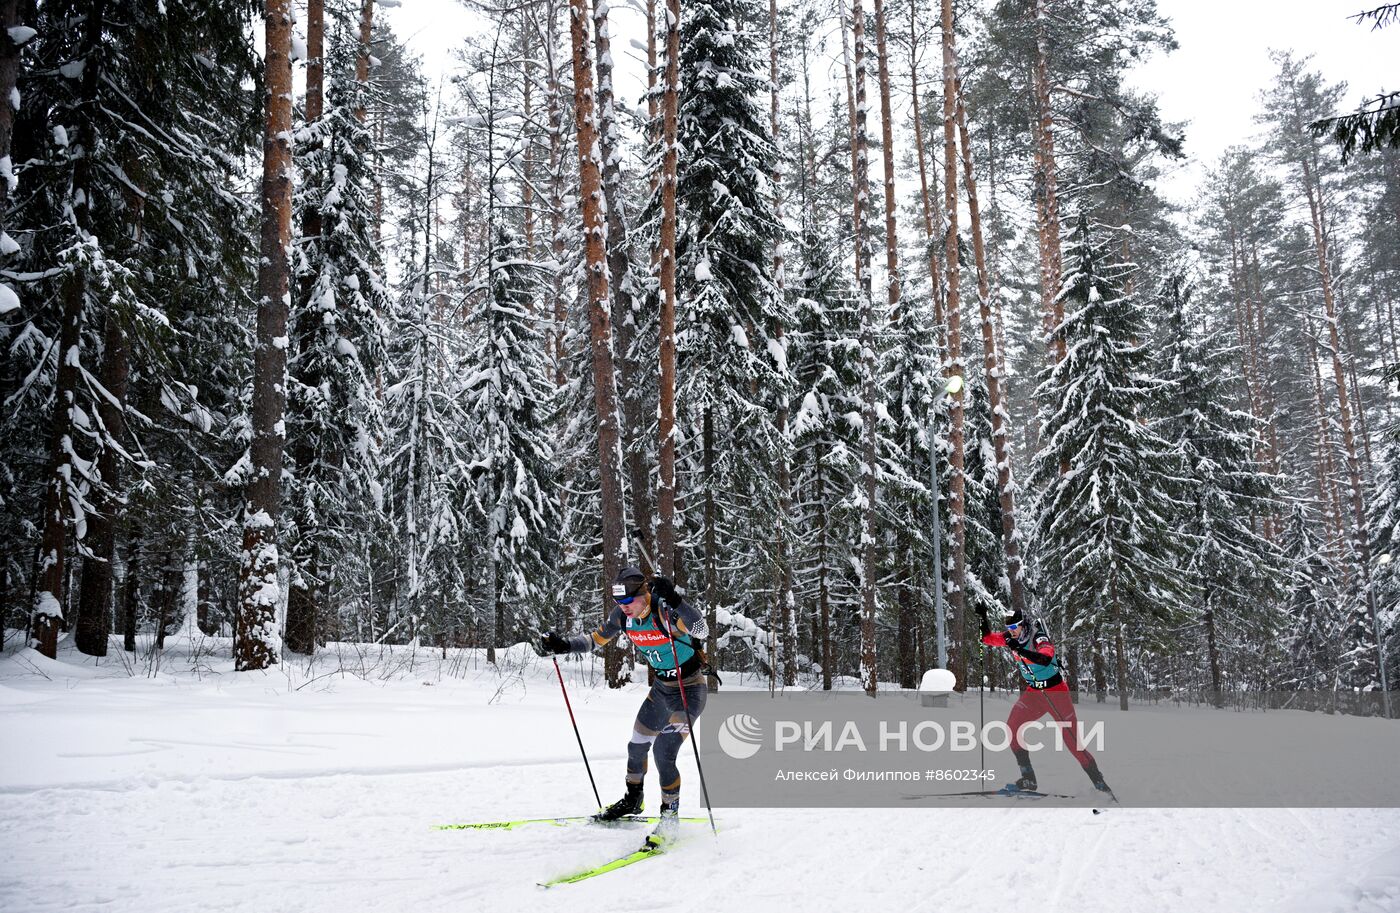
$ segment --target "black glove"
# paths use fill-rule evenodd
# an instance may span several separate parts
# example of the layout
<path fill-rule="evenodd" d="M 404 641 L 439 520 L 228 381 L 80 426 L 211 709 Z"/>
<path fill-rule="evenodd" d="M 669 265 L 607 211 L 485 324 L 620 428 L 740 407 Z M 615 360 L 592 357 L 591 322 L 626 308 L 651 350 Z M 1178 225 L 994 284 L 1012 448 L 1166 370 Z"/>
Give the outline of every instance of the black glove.
<path fill-rule="evenodd" d="M 544 656 L 570 653 L 571 649 L 569 642 L 557 633 L 551 630 L 543 633 L 536 642 L 532 642 L 532 646 L 537 654 L 542 657 Z"/>
<path fill-rule="evenodd" d="M 979 617 L 980 635 L 985 638 L 990 632 L 990 628 L 987 614 L 984 607 L 979 607 L 978 611 Z"/>
<path fill-rule="evenodd" d="M 1049 655 L 1028 648 L 1017 641 L 1012 639 L 1008 635 L 1007 646 L 1012 652 L 1034 663 L 1041 665 L 1047 665 L 1053 662 L 1053 657 Z"/>
<path fill-rule="evenodd" d="M 658 576 L 653 578 L 650 584 L 650 590 L 653 596 L 659 598 L 668 605 L 674 608 L 680 606 L 682 599 L 676 590 L 674 582 L 670 578 L 662 576 Z"/>

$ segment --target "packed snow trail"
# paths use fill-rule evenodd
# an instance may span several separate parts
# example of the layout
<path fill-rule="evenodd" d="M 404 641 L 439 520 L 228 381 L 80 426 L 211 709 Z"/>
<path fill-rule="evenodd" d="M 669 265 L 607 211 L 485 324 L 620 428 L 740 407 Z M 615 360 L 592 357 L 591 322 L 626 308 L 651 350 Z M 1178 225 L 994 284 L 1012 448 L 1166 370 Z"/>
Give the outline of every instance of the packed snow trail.
<path fill-rule="evenodd" d="M 1045 909 L 1077 911 L 1400 911 L 1400 813 L 1390 809 L 1168 810 L 1117 808 L 1101 816 L 1029 802 L 989 803 L 987 808 L 828 810 L 719 809 L 717 838 L 705 823 L 685 822 L 680 845 L 637 866 L 545 890 L 538 883 L 608 861 L 635 849 L 646 825 L 442 831 L 433 825 L 590 813 L 593 800 L 550 666 L 534 667 L 513 651 L 497 672 L 478 657 L 441 661 L 430 651 L 338 652 L 266 673 L 233 673 L 225 660 L 170 651 L 150 677 L 112 656 L 96 667 L 66 651 L 55 663 L 11 646 L 0 660 L 0 852 L 6 860 L 0 909 L 17 913 L 104 911 L 289 911 L 656 910 L 654 892 L 636 890 L 637 879 L 684 888 L 689 909 L 859 911 L 876 909 L 1005 910 L 1024 904 L 1022 873 L 1033 873 Z M 572 663 L 569 690 L 605 801 L 621 791 L 625 741 L 644 686 L 613 691 L 584 684 L 597 670 Z M 682 814 L 703 815 L 692 757 L 685 753 Z M 648 814 L 660 800 L 654 774 L 647 783 Z M 356 670 L 328 674 L 352 657 Z"/>

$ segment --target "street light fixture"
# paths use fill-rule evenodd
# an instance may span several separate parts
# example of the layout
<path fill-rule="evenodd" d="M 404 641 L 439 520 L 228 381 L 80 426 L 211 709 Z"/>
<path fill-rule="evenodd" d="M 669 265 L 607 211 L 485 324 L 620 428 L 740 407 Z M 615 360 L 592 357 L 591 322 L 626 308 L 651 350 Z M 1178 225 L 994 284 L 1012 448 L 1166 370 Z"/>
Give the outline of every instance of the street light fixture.
<path fill-rule="evenodd" d="M 931 405 L 928 422 L 928 442 L 930 457 L 930 488 L 932 507 L 932 525 L 933 559 L 935 575 L 935 600 L 937 659 L 939 668 L 947 669 L 947 644 L 941 556 L 941 538 L 940 495 L 937 470 L 937 459 L 934 447 L 934 428 L 939 409 L 946 397 L 959 395 L 963 387 L 963 377 L 956 373 L 948 380 Z"/>

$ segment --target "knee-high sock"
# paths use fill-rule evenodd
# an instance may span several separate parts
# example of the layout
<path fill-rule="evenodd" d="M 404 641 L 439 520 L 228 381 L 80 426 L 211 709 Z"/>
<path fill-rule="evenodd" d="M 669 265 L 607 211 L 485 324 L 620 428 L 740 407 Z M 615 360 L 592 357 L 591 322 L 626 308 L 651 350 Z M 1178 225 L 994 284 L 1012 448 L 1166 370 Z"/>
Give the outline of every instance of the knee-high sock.
<path fill-rule="evenodd" d="M 630 784 L 635 783 L 642 783 L 648 768 L 648 754 L 657 737 L 654 733 L 650 735 L 634 730 L 628 745 L 628 755 L 626 781 Z"/>

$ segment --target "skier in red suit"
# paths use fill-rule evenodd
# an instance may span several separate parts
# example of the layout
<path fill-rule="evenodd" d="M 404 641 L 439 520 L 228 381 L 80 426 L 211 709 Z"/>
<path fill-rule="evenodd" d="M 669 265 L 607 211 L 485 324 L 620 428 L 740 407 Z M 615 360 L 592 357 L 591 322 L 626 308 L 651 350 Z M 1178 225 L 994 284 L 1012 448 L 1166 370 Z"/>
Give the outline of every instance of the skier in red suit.
<path fill-rule="evenodd" d="M 1112 794 L 1092 755 L 1080 747 L 1078 739 L 1078 723 L 1068 686 L 1063 679 L 1053 645 L 1043 624 L 1029 621 L 1017 610 L 1004 616 L 1005 632 L 991 632 L 985 613 L 981 615 L 982 644 L 1008 650 L 1023 680 L 1023 689 L 1006 722 L 1011 731 L 1011 748 L 1019 765 L 1020 775 L 1014 786 L 1018 791 L 1036 791 L 1036 776 L 1021 737 L 1021 727 L 1048 714 L 1058 723 L 1069 724 L 1063 731 L 1065 743 L 1098 790 Z"/>

